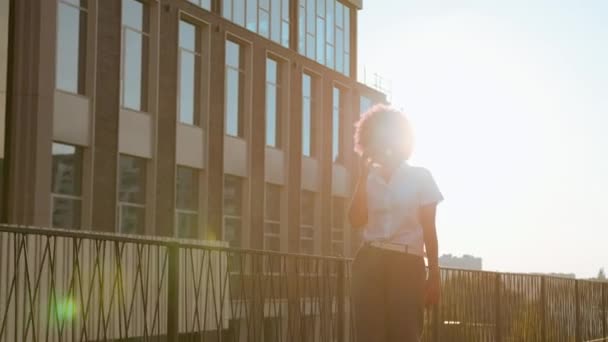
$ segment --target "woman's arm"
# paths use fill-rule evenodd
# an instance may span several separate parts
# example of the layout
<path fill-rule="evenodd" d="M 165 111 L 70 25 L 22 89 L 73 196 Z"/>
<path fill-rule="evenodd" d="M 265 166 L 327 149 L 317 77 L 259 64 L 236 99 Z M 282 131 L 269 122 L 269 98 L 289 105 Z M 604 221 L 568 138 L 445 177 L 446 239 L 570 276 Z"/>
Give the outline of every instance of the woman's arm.
<path fill-rule="evenodd" d="M 423 228 L 424 242 L 428 261 L 429 275 L 427 282 L 426 295 L 426 305 L 433 305 L 438 304 L 440 297 L 440 271 L 438 263 L 438 242 L 436 228 L 436 210 L 437 204 L 435 203 L 421 207 L 420 214 L 421 223 Z"/>
<path fill-rule="evenodd" d="M 368 218 L 367 197 L 367 193 L 366 189 L 367 185 L 367 180 L 369 172 L 369 162 L 366 157 L 362 157 L 361 162 L 358 179 L 349 210 L 349 219 L 350 223 L 353 228 L 360 228 L 367 224 Z"/>

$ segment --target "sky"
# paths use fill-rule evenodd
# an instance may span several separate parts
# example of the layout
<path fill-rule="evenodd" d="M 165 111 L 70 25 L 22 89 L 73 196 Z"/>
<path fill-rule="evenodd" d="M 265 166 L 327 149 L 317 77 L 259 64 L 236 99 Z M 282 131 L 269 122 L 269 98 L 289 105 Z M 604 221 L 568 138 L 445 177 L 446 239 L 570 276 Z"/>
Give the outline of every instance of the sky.
<path fill-rule="evenodd" d="M 558 272 L 573 273 L 582 278 L 596 276 L 601 267 L 608 267 L 608 133 L 608 46 L 608 1 L 569 0 L 366 0 L 358 18 L 358 47 L 359 79 L 375 72 L 390 82 L 392 103 L 406 112 L 414 126 L 417 146 L 411 163 L 431 170 L 446 199 L 439 207 L 437 219 L 440 253 L 471 254 L 483 258 L 483 269 L 507 272 Z"/>

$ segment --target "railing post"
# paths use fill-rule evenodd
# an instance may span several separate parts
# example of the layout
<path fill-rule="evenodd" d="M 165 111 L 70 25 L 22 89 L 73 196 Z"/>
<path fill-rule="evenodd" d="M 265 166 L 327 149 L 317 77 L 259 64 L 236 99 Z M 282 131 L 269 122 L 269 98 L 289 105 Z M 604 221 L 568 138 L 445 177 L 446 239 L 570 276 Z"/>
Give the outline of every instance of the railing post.
<path fill-rule="evenodd" d="M 608 287 L 608 283 L 602 283 L 602 302 L 601 306 L 602 310 L 602 338 L 606 339 L 607 337 L 608 339 L 608 327 L 605 325 L 608 324 L 606 321 L 607 317 L 606 316 L 606 310 L 608 310 L 608 293 L 606 293 L 606 288 Z"/>
<path fill-rule="evenodd" d="M 440 338 L 440 321 L 439 308 L 439 304 L 437 304 L 432 307 L 432 341 L 437 342 L 439 342 Z"/>
<path fill-rule="evenodd" d="M 168 280 L 167 325 L 167 341 L 177 341 L 179 336 L 179 275 L 180 271 L 179 266 L 179 245 L 176 243 L 172 243 L 167 247 L 168 259 Z"/>
<path fill-rule="evenodd" d="M 608 283 L 602 283 L 602 301 L 601 305 L 602 311 L 602 321 L 603 337 L 604 339 L 608 338 L 608 324 L 607 319 L 608 319 L 607 315 L 608 307 L 608 292 L 607 294 Z"/>
<path fill-rule="evenodd" d="M 575 279 L 575 340 L 576 342 L 580 342 L 581 340 L 580 322 L 579 307 L 580 302 L 579 299 L 579 283 L 578 279 Z"/>
<path fill-rule="evenodd" d="M 496 330 L 495 335 L 496 333 L 496 342 L 502 342 L 502 328 L 501 313 L 502 309 L 501 298 L 501 274 L 496 272 L 495 287 L 495 312 Z"/>
<path fill-rule="evenodd" d="M 547 340 L 547 335 L 546 308 L 547 305 L 546 300 L 546 278 L 545 276 L 541 276 L 540 292 L 541 292 L 540 296 L 541 308 L 541 340 L 544 342 L 548 341 Z"/>
<path fill-rule="evenodd" d="M 337 299 L 338 321 L 338 331 L 337 342 L 344 342 L 345 324 L 345 281 L 346 263 L 346 259 L 341 259 L 338 264 L 337 287 Z"/>

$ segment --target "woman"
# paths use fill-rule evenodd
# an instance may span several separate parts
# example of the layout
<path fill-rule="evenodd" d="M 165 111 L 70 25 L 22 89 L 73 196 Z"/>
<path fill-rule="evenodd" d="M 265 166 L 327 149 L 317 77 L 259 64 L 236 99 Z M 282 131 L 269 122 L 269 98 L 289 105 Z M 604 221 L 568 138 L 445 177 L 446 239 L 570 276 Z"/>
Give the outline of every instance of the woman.
<path fill-rule="evenodd" d="M 435 222 L 436 206 L 443 198 L 430 172 L 424 168 L 411 166 L 407 163 L 412 151 L 413 138 L 408 120 L 401 112 L 384 105 L 377 105 L 361 117 L 356 126 L 355 139 L 355 150 L 361 157 L 361 169 L 349 212 L 349 219 L 353 227 L 363 229 L 363 244 L 357 252 L 352 268 L 356 334 L 358 342 L 409 342 L 419 341 L 422 335 L 424 306 L 439 303 L 440 281 L 438 262 L 438 246 Z M 424 261 L 425 253 L 428 260 L 429 273 L 427 278 Z"/>

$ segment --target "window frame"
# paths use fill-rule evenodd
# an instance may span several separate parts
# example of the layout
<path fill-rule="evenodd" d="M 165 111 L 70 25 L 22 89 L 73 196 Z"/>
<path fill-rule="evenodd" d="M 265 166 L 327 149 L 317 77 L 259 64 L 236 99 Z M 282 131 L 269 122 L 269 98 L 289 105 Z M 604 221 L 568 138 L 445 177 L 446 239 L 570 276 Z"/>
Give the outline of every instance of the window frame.
<path fill-rule="evenodd" d="M 321 121 L 319 117 L 318 110 L 322 100 L 319 91 L 319 85 L 321 82 L 321 76 L 313 71 L 306 68 L 301 72 L 301 119 L 301 150 L 300 152 L 303 157 L 314 159 L 320 155 L 320 146 L 319 139 L 316 135 L 321 132 Z M 309 138 L 310 144 L 309 148 L 310 152 L 308 155 L 304 153 L 304 104 L 306 97 L 304 94 L 304 77 L 306 76 L 310 77 L 310 94 L 308 98 L 310 105 L 310 134 Z"/>
<path fill-rule="evenodd" d="M 90 55 L 88 47 L 90 38 L 89 29 L 91 18 L 91 11 L 89 8 L 89 3 L 88 0 L 86 6 L 76 5 L 68 0 L 57 0 L 56 30 L 55 53 L 55 80 L 54 88 L 59 91 L 82 96 L 87 96 L 88 91 L 87 88 L 87 71 L 89 64 L 89 55 Z M 58 83 L 59 77 L 56 76 L 59 74 L 60 54 L 60 50 L 59 46 L 61 40 L 59 34 L 61 6 L 66 6 L 79 11 L 79 19 L 82 20 L 82 15 L 85 15 L 85 21 L 82 27 L 79 24 L 78 41 L 78 54 L 77 59 L 78 63 L 76 81 L 76 90 L 67 89 L 60 87 Z"/>
<path fill-rule="evenodd" d="M 239 38 L 232 35 L 227 35 L 224 41 L 224 46 L 225 52 L 228 48 L 228 43 L 231 42 L 239 47 L 239 66 L 236 68 L 228 64 L 228 60 L 227 53 L 225 53 L 224 60 L 224 135 L 234 138 L 246 140 L 249 138 L 248 129 L 249 122 L 247 117 L 250 103 L 248 85 L 249 80 L 247 72 L 248 70 L 248 60 L 249 56 L 248 49 L 249 45 Z M 237 103 L 238 107 L 237 118 L 237 131 L 235 135 L 228 132 L 228 108 L 227 104 L 229 99 L 228 96 L 228 72 L 230 69 L 238 74 L 238 99 Z"/>
<path fill-rule="evenodd" d="M 282 222 L 281 218 L 282 214 L 282 208 L 281 201 L 283 193 L 283 186 L 281 185 L 265 182 L 264 199 L 264 220 L 263 243 L 263 250 L 273 250 L 268 248 L 267 243 L 267 239 L 278 239 L 279 243 L 279 251 L 281 250 L 281 234 Z M 278 192 L 279 200 L 278 217 L 276 219 L 269 217 L 268 212 L 268 191 L 270 187 L 275 187 Z M 277 225 L 278 227 L 278 233 L 274 233 L 270 232 L 266 229 L 266 224 Z"/>
<path fill-rule="evenodd" d="M 315 237 L 316 233 L 317 219 L 316 221 L 317 207 L 317 199 L 318 193 L 308 190 L 303 189 L 300 193 L 300 217 L 299 224 L 300 222 L 299 231 L 299 249 L 300 253 L 305 254 L 309 254 L 304 251 L 303 247 L 303 241 L 311 242 L 312 246 L 312 250 L 310 256 L 315 254 L 316 241 Z M 312 206 L 311 204 L 312 212 L 312 223 L 307 223 L 303 222 L 304 213 L 303 198 L 305 194 L 311 194 Z M 307 236 L 303 235 L 303 231 L 309 231 L 311 236 Z"/>
<path fill-rule="evenodd" d="M 262 6 L 261 1 L 255 0 L 223 0 L 220 10 L 221 17 L 260 36 L 286 48 L 290 48 L 290 36 L 291 26 L 289 25 L 290 21 L 291 2 L 288 0 L 268 0 L 268 7 Z M 236 5 L 242 6 L 243 15 L 242 16 L 243 22 L 238 22 L 235 17 L 235 11 Z M 263 17 L 267 18 L 267 26 L 261 25 Z M 255 18 L 255 23 L 251 23 L 247 20 Z M 275 5 L 278 5 L 279 9 L 275 9 Z M 256 12 L 251 15 L 250 11 Z"/>
<path fill-rule="evenodd" d="M 345 96 L 346 90 L 340 85 L 334 83 L 332 86 L 332 99 L 331 97 L 332 105 L 332 141 L 331 158 L 333 163 L 338 164 L 344 164 L 344 120 L 345 122 L 344 109 Z M 336 91 L 338 95 L 338 103 L 336 107 L 335 99 Z"/>
<path fill-rule="evenodd" d="M 222 229 L 221 240 L 229 243 L 230 247 L 239 248 L 243 248 L 244 242 L 244 238 L 243 234 L 244 230 L 245 214 L 246 199 L 245 188 L 245 177 L 229 174 L 224 174 L 223 180 L 222 191 Z M 226 213 L 226 198 L 225 194 L 226 186 L 226 177 L 232 177 L 238 179 L 240 188 L 240 215 L 230 214 Z M 234 246 L 230 245 L 230 241 L 226 239 L 226 224 L 227 220 L 234 220 L 240 222 L 240 230 L 239 234 L 240 238 L 240 241 L 238 241 L 238 246 Z"/>
<path fill-rule="evenodd" d="M 282 59 L 272 54 L 267 54 L 266 59 L 265 96 L 265 146 L 271 148 L 279 149 L 279 150 L 284 148 L 284 140 L 285 127 L 284 123 L 285 119 L 284 110 L 284 103 L 286 99 L 285 92 L 286 87 L 285 83 L 284 66 L 286 62 Z M 270 145 L 268 142 L 268 90 L 269 86 L 273 86 L 275 89 L 275 120 L 274 145 Z M 267 69 L 269 60 L 273 61 L 276 65 L 275 83 L 269 82 Z"/>
<path fill-rule="evenodd" d="M 331 254 L 335 256 L 341 257 L 345 257 L 344 253 L 339 254 L 335 252 L 334 247 L 335 244 L 341 244 L 342 249 L 343 253 L 345 250 L 345 240 L 344 234 L 346 230 L 346 203 L 347 199 L 344 197 L 333 195 L 331 198 L 331 209 L 332 213 L 330 235 Z M 336 200 L 341 201 L 342 209 L 342 214 L 341 221 L 342 227 L 337 227 L 335 220 L 335 214 Z M 342 239 L 335 239 L 334 236 L 335 233 L 340 233 Z"/>
<path fill-rule="evenodd" d="M 149 178 L 149 160 L 146 158 L 123 153 L 118 153 L 118 165 L 117 190 L 116 194 L 118 211 L 116 228 L 119 233 L 124 233 L 122 226 L 122 222 L 123 208 L 128 207 L 142 209 L 143 211 L 143 227 L 139 229 L 144 236 L 147 232 L 147 225 L 146 227 L 148 211 L 147 208 L 149 192 L 148 186 Z M 142 162 L 142 169 L 144 173 L 144 178 L 141 183 L 143 187 L 144 194 L 143 195 L 143 202 L 139 203 L 122 200 L 120 195 L 121 189 L 121 179 L 122 173 L 120 161 L 122 157 L 133 158 Z"/>
<path fill-rule="evenodd" d="M 191 3 L 196 6 L 206 10 L 209 11 L 211 11 L 211 0 L 186 0 L 190 3 Z"/>
<path fill-rule="evenodd" d="M 299 0 L 297 8 L 298 28 L 298 35 L 297 52 L 301 55 L 327 67 L 348 77 L 351 77 L 351 41 L 352 35 L 350 31 L 353 13 L 351 5 L 339 0 Z M 340 31 L 342 33 L 340 45 L 338 37 Z M 342 67 L 338 68 L 340 60 Z"/>
<path fill-rule="evenodd" d="M 199 226 L 201 201 L 200 187 L 201 177 L 201 170 L 193 167 L 180 165 L 176 165 L 175 178 L 175 197 L 174 236 L 178 238 L 198 238 L 201 236 L 200 231 L 190 232 L 192 236 L 184 237 L 179 235 L 179 219 L 180 215 L 185 215 L 194 216 L 197 228 Z M 179 196 L 180 192 L 178 187 L 179 169 L 187 169 L 192 172 L 196 181 L 194 193 L 196 200 L 196 204 L 190 208 L 180 207 L 179 204 L 180 203 Z"/>
<path fill-rule="evenodd" d="M 206 65 L 204 49 L 205 45 L 205 28 L 204 24 L 189 16 L 184 13 L 180 13 L 178 24 L 178 33 L 177 50 L 178 54 L 177 89 L 178 93 L 177 100 L 177 121 L 179 124 L 201 128 L 203 127 L 204 120 L 206 109 L 204 105 L 206 101 L 205 92 L 205 87 Z M 190 54 L 194 56 L 194 88 L 192 123 L 185 122 L 182 117 L 182 62 L 184 53 Z M 195 29 L 195 34 L 194 41 L 195 51 L 189 49 L 181 46 L 181 26 L 182 22 L 192 25 Z"/>
<path fill-rule="evenodd" d="M 54 228 L 73 229 L 82 229 L 83 227 L 84 181 L 85 176 L 84 171 L 85 162 L 84 149 L 85 147 L 73 144 L 61 142 L 62 141 L 53 141 L 51 145 L 60 145 L 72 147 L 74 148 L 74 154 L 79 156 L 79 163 L 80 161 L 79 170 L 80 179 L 78 182 L 80 183 L 79 188 L 79 193 L 73 194 L 54 192 L 53 179 L 51 180 L 50 199 L 51 200 L 50 207 L 50 226 Z M 77 227 L 58 227 L 53 224 L 55 205 L 55 199 L 61 199 L 79 202 L 80 220 Z M 53 162 L 53 154 L 51 151 L 51 177 L 54 177 Z"/>
<path fill-rule="evenodd" d="M 120 81 L 120 107 L 124 109 L 139 112 L 150 112 L 150 96 L 149 92 L 150 78 L 150 64 L 152 52 L 151 30 L 152 28 L 152 12 L 151 5 L 148 0 L 121 0 L 121 50 Z M 125 103 L 125 93 L 127 89 L 125 85 L 126 77 L 127 32 L 131 32 L 140 35 L 142 43 L 141 55 L 141 69 L 140 100 L 140 108 L 133 108 Z M 141 3 L 143 7 L 142 20 L 142 26 L 145 31 L 146 28 L 148 32 L 142 31 L 126 24 L 123 20 L 124 1 L 131 1 Z"/>
<path fill-rule="evenodd" d="M 147 213 L 146 208 L 146 204 L 137 204 L 129 202 L 122 201 L 118 201 L 118 216 L 117 214 L 118 221 L 117 230 L 118 228 L 118 233 L 123 234 L 127 234 L 146 235 L 146 217 Z M 144 218 L 143 226 L 134 233 L 125 232 L 122 228 L 122 224 L 123 210 L 126 208 L 132 208 L 139 209 L 143 210 L 143 220 Z"/>

